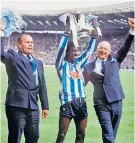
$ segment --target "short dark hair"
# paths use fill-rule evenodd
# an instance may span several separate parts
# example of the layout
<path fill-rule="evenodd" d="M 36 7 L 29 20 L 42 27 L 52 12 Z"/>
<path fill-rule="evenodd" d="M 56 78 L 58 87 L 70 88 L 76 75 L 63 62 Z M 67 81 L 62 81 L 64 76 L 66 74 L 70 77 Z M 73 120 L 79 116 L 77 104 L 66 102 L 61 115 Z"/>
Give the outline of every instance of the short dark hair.
<path fill-rule="evenodd" d="M 26 35 L 30 36 L 30 34 L 24 33 L 22 34 L 21 34 L 17 37 L 16 42 L 18 42 L 16 43 L 21 42 L 22 38 L 22 36 Z"/>
<path fill-rule="evenodd" d="M 73 42 L 74 41 L 68 41 L 67 48 L 66 52 L 69 52 L 71 48 L 74 48 L 75 46 Z"/>

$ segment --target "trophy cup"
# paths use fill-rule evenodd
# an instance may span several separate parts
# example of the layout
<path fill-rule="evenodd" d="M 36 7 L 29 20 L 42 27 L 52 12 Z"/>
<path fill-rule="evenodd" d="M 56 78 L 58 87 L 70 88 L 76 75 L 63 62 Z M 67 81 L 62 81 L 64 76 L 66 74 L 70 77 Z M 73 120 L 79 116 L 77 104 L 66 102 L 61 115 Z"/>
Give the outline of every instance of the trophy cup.
<path fill-rule="evenodd" d="M 85 46 L 88 42 L 90 38 L 91 31 L 94 29 L 97 29 L 98 34 L 101 35 L 101 30 L 100 32 L 98 28 L 99 24 L 97 21 L 97 18 L 99 17 L 92 15 L 85 15 L 77 13 L 73 14 L 71 13 L 67 13 L 69 14 L 65 14 L 59 17 L 60 21 L 62 21 L 66 26 L 66 22 L 65 22 L 68 15 L 70 18 L 70 25 L 72 33 L 73 41 L 75 45 L 75 47 L 85 47 Z"/>
<path fill-rule="evenodd" d="M 1 18 L 3 26 L 3 31 L 2 36 L 9 37 L 12 33 L 13 32 L 17 32 L 21 33 L 24 32 L 27 26 L 27 24 L 18 13 L 12 10 L 8 9 L 2 9 L 2 13 Z"/>

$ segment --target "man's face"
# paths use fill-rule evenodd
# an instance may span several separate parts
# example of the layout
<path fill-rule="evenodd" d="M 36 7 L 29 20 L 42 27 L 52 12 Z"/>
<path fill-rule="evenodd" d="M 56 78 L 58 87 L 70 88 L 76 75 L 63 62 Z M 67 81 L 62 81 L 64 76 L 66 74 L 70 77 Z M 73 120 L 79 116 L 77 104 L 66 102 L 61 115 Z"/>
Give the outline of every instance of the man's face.
<path fill-rule="evenodd" d="M 67 56 L 68 60 L 72 62 L 73 63 L 76 59 L 78 55 L 79 57 L 79 52 L 74 48 L 76 47 L 72 47 L 72 49 L 71 47 L 67 53 Z"/>
<path fill-rule="evenodd" d="M 111 50 L 111 47 L 109 43 L 105 41 L 100 43 L 99 43 L 97 47 L 97 56 L 99 59 L 106 60 L 110 54 Z"/>
<path fill-rule="evenodd" d="M 32 54 L 34 45 L 32 37 L 29 35 L 24 35 L 21 37 L 21 41 L 16 43 L 18 44 L 17 45 L 20 51 L 25 54 Z"/>

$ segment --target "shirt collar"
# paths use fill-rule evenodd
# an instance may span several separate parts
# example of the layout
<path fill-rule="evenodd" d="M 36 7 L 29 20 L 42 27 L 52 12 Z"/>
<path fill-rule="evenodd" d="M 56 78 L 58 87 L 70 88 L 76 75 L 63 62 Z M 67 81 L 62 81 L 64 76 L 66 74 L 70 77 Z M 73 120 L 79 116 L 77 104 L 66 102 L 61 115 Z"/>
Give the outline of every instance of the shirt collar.
<path fill-rule="evenodd" d="M 97 61 L 102 62 L 100 61 L 105 61 L 107 60 L 103 60 L 97 57 Z"/>
<path fill-rule="evenodd" d="M 28 55 L 27 55 L 23 53 L 22 54 L 27 58 Z M 33 55 L 29 54 L 30 57 L 33 57 L 31 56 Z"/>

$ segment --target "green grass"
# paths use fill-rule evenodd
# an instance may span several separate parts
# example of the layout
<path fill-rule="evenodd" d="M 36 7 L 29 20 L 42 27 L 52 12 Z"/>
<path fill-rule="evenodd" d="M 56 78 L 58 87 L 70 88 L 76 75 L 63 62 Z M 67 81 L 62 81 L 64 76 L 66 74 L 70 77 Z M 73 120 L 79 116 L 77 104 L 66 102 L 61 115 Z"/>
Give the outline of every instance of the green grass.
<path fill-rule="evenodd" d="M 60 103 L 58 97 L 58 93 L 60 86 L 59 80 L 58 80 L 55 69 L 51 67 L 45 67 L 45 74 L 47 85 L 49 102 L 50 108 L 48 117 L 45 119 L 41 119 L 40 122 L 40 136 L 39 143 L 55 143 L 56 138 L 58 129 L 58 125 L 59 109 Z M 122 117 L 117 136 L 116 143 L 133 143 L 134 141 L 134 84 L 134 76 L 133 72 L 121 72 L 121 79 L 124 90 L 126 97 L 123 101 L 123 113 Z M 93 90 L 92 85 L 89 83 L 86 88 L 87 101 L 89 117 L 88 120 L 88 124 L 86 130 L 86 134 L 85 143 L 102 143 L 100 126 L 99 124 L 93 108 L 92 94 Z M 5 97 L 7 86 L 7 77 L 5 69 L 2 65 L 1 72 L 1 143 L 7 143 L 7 134 L 8 136 L 7 122 L 5 114 L 5 106 L 4 108 Z M 75 137 L 75 128 L 73 120 L 71 123 L 64 143 L 74 143 Z M 22 139 L 21 143 L 24 143 L 24 137 L 22 137 Z"/>

